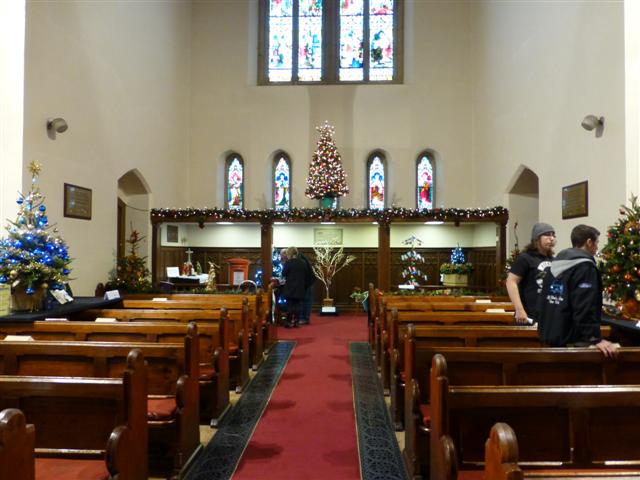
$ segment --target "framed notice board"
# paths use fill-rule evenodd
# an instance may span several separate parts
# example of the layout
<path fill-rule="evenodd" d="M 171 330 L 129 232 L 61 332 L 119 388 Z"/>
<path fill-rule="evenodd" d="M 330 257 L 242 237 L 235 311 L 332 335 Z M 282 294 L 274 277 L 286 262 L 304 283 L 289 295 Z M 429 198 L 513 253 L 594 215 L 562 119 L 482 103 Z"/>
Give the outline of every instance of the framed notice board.
<path fill-rule="evenodd" d="M 562 188 L 562 218 L 567 219 L 588 216 L 588 181 L 584 181 L 579 183 L 573 184 Z"/>
<path fill-rule="evenodd" d="M 66 217 L 91 220 L 92 215 L 92 190 L 87 188 L 65 183 L 64 186 L 64 216 Z"/>

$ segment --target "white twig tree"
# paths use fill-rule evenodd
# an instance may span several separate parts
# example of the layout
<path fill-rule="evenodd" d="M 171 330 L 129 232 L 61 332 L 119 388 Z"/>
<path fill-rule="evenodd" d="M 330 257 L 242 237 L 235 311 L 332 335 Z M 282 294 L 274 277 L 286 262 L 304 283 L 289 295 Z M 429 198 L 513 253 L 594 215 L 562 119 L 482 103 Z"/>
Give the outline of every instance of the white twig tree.
<path fill-rule="evenodd" d="M 336 274 L 355 260 L 357 258 L 352 255 L 346 255 L 343 251 L 343 247 L 337 247 L 331 244 L 313 246 L 315 257 L 315 261 L 312 266 L 315 276 L 324 284 L 326 292 L 326 299 L 330 298 L 330 292 L 333 279 Z"/>

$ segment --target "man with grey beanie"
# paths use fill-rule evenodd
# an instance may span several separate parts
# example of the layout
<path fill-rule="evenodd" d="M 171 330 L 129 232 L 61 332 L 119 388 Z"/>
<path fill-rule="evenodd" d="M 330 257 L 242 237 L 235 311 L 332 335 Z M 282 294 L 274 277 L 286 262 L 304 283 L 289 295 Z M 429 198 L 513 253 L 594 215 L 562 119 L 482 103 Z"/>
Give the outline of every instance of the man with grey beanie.
<path fill-rule="evenodd" d="M 523 250 L 513 263 L 507 277 L 506 284 L 507 291 L 515 309 L 515 323 L 520 324 L 534 323 L 539 315 L 537 311 L 538 298 L 541 288 L 541 275 L 545 268 L 549 266 L 554 254 L 553 249 L 556 243 L 555 230 L 552 226 L 546 223 L 536 223 L 532 230 L 531 241 Z"/>

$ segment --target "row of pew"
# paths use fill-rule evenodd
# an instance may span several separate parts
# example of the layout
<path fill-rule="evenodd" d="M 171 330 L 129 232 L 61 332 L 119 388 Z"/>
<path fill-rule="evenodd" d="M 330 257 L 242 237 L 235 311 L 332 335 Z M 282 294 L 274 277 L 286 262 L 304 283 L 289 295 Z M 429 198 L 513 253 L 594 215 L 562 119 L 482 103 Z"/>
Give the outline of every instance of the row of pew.
<path fill-rule="evenodd" d="M 390 395 L 390 413 L 397 429 L 404 430 L 404 459 L 410 477 L 453 480 L 457 478 L 516 479 L 527 477 L 544 478 L 640 478 L 640 431 L 638 423 L 640 382 L 640 348 L 622 346 L 617 360 L 606 359 L 596 348 L 543 349 L 534 326 L 513 325 L 513 308 L 502 298 L 384 296 L 370 286 L 370 340 L 383 383 Z M 612 335 L 609 327 L 602 327 L 604 337 Z"/>
<path fill-rule="evenodd" d="M 254 295 L 195 295 L 185 294 L 124 298 L 117 308 L 88 310 L 67 319 L 0 324 L 0 410 L 0 444 L 0 479 L 97 478 L 146 479 L 148 475 L 174 479 L 184 474 L 201 450 L 199 424 L 217 426 L 230 408 L 230 388 L 240 393 L 249 380 L 249 369 L 257 369 L 266 353 L 276 340 L 277 331 L 268 319 L 269 299 L 260 292 Z"/>

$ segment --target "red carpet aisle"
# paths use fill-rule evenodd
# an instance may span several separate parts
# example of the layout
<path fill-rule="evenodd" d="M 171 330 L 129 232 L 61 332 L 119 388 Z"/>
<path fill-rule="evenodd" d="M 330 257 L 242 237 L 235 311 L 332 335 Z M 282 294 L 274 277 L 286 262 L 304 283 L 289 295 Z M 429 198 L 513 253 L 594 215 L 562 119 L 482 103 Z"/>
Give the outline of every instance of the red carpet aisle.
<path fill-rule="evenodd" d="M 294 329 L 279 328 L 279 338 L 295 340 L 297 344 L 267 407 L 244 453 L 233 480 L 307 479 L 358 480 L 360 476 L 352 392 L 351 370 L 349 362 L 349 341 L 367 341 L 366 315 L 361 314 L 357 316 L 320 317 L 314 314 L 310 325 Z"/>

